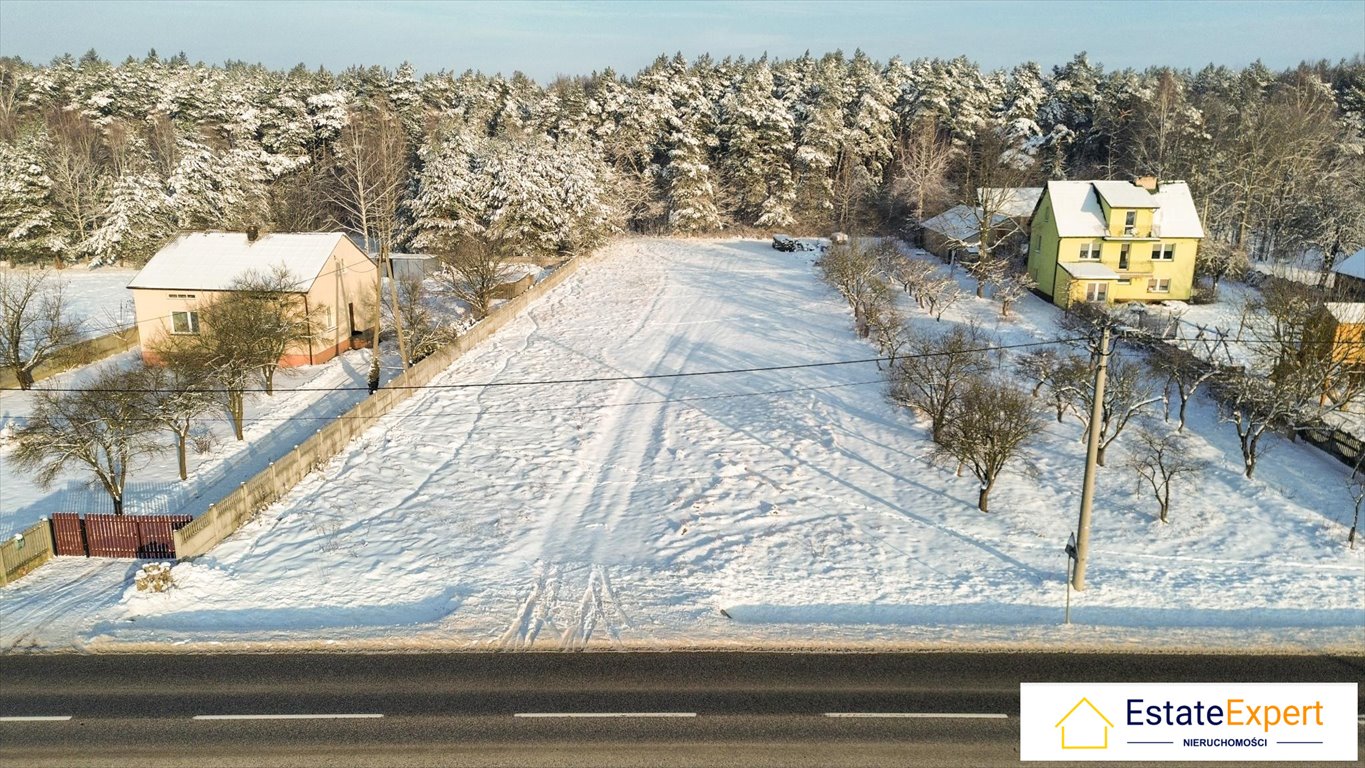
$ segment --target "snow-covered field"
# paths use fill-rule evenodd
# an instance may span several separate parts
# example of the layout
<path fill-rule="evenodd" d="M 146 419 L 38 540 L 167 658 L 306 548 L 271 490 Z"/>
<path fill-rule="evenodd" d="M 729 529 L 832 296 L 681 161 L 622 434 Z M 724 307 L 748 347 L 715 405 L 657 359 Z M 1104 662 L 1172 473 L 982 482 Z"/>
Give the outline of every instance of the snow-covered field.
<path fill-rule="evenodd" d="M 107 267 L 92 269 L 80 265 L 61 270 L 44 270 L 49 281 L 62 284 L 64 304 L 71 316 L 82 320 L 82 336 L 97 337 L 133 323 L 132 296 L 126 287 L 139 270 Z M 11 274 L 21 277 L 25 270 L 14 270 Z"/>
<path fill-rule="evenodd" d="M 1244 480 L 1233 433 L 1205 400 L 1190 407 L 1197 452 L 1212 468 L 1174 503 L 1168 526 L 1122 465 L 1122 438 L 1099 479 L 1088 591 L 1073 596 L 1073 626 L 1063 628 L 1065 542 L 1076 521 L 1083 453 L 1076 421 L 1054 422 L 995 488 L 990 515 L 977 512 L 975 482 L 931 461 L 926 424 L 885 400 L 884 376 L 873 363 L 629 381 L 615 377 L 786 366 L 873 357 L 874 351 L 852 333 L 849 309 L 816 276 L 807 253 L 782 254 L 754 241 L 632 240 L 615 244 L 352 444 L 341 455 L 207 556 L 174 568 L 178 589 L 156 596 L 131 587 L 132 563 L 60 559 L 0 593 L 0 649 L 236 648 L 263 643 L 303 647 L 442 648 L 997 646 L 1363 649 L 1365 645 L 1365 550 L 1346 550 L 1344 467 L 1310 448 L 1276 440 L 1253 481 Z M 967 296 L 946 314 L 942 323 L 976 321 L 1010 344 L 1054 336 L 1056 311 L 1031 295 L 1003 320 L 996 303 Z M 602 381 L 533 384 L 585 377 Z M 920 313 L 916 325 L 938 325 Z"/>

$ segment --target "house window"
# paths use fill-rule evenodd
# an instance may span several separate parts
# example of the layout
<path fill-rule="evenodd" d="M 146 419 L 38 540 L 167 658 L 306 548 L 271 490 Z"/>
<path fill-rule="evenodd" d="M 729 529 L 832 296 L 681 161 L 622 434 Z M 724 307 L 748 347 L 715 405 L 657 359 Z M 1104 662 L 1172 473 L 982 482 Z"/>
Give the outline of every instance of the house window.
<path fill-rule="evenodd" d="M 1175 248 L 1174 244 L 1159 244 L 1153 247 L 1152 259 L 1162 261 L 1173 261 Z"/>
<path fill-rule="evenodd" d="M 1080 246 L 1079 257 L 1080 260 L 1089 260 L 1098 261 L 1100 258 L 1100 244 L 1096 242 L 1093 241 L 1084 243 Z"/>
<path fill-rule="evenodd" d="M 166 296 L 171 299 L 194 299 L 196 294 L 170 293 Z"/>
<path fill-rule="evenodd" d="M 1130 260 L 1130 244 L 1124 243 L 1121 247 L 1118 267 L 1121 270 L 1125 270 L 1129 268 Z"/>
<path fill-rule="evenodd" d="M 326 311 L 326 330 L 331 331 L 336 329 L 336 313 L 335 309 L 329 306 Z"/>
<path fill-rule="evenodd" d="M 1107 301 L 1107 296 L 1108 282 L 1086 282 L 1086 301 L 1092 303 L 1102 303 Z"/>
<path fill-rule="evenodd" d="M 1124 235 L 1131 235 L 1135 233 L 1136 215 L 1136 211 L 1127 211 L 1125 214 Z"/>
<path fill-rule="evenodd" d="M 191 335 L 199 333 L 199 326 L 198 313 L 194 311 L 179 311 L 171 313 L 172 334 Z"/>
<path fill-rule="evenodd" d="M 1147 289 L 1149 293 L 1170 293 L 1170 278 L 1154 278 L 1148 280 L 1148 285 Z"/>

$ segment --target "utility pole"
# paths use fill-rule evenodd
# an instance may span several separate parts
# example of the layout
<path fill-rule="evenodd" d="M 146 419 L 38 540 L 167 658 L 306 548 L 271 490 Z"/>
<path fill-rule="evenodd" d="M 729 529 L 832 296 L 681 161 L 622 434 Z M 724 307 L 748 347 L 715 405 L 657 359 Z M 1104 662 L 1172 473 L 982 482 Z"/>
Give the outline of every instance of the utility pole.
<path fill-rule="evenodd" d="M 1100 422 L 1102 417 L 1107 368 L 1110 352 L 1110 324 L 1105 317 L 1101 320 L 1102 326 L 1094 383 L 1094 388 L 1087 444 L 1087 453 L 1077 534 L 1075 564 L 1071 582 L 1072 587 L 1078 591 L 1084 591 L 1090 532 L 1090 522 L 1100 437 Z"/>

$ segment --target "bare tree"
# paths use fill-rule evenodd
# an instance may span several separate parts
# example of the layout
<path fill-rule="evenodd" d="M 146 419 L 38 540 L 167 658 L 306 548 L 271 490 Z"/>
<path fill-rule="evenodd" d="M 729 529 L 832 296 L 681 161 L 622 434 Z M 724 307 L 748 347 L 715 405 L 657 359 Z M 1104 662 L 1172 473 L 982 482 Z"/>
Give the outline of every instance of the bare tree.
<path fill-rule="evenodd" d="M 945 333 L 931 336 L 916 335 L 910 338 L 906 345 L 905 352 L 893 370 L 892 398 L 902 404 L 916 408 L 930 416 L 934 442 L 940 441 L 951 410 L 962 396 L 964 389 L 970 381 L 989 372 L 992 362 L 988 349 L 992 344 L 975 326 L 955 326 Z"/>
<path fill-rule="evenodd" d="M 1109 361 L 1107 380 L 1101 410 L 1097 464 L 1105 466 L 1106 449 L 1116 440 L 1133 417 L 1149 406 L 1161 400 L 1161 396 L 1154 393 L 1150 380 L 1140 363 L 1115 355 Z M 1090 422 L 1095 391 L 1087 381 L 1090 371 L 1088 367 L 1082 370 L 1072 369 L 1073 375 L 1079 375 L 1081 380 L 1071 382 L 1070 390 L 1076 398 L 1072 409 L 1087 435 L 1094 426 Z"/>
<path fill-rule="evenodd" d="M 1009 273 L 1009 263 L 1005 260 L 996 256 L 983 253 L 979 253 L 975 259 L 966 263 L 965 270 L 976 280 L 976 297 L 984 298 L 987 285 L 996 285 Z"/>
<path fill-rule="evenodd" d="M 41 487 L 48 487 L 57 476 L 72 464 L 85 466 L 93 473 L 97 482 L 110 496 L 115 514 L 122 514 L 127 475 L 133 464 L 142 458 L 159 452 L 163 447 L 153 438 L 157 425 L 147 418 L 135 374 L 111 367 L 98 374 L 83 388 L 67 392 L 36 390 L 34 412 L 25 425 L 16 431 L 13 457 L 18 466 L 35 472 L 35 479 Z"/>
<path fill-rule="evenodd" d="M 1335 324 L 1321 289 L 1289 281 L 1271 280 L 1263 289 L 1260 295 L 1251 297 L 1244 308 L 1245 329 L 1251 340 L 1257 368 L 1275 379 L 1308 380 L 1316 391 L 1319 404 L 1327 410 L 1350 401 L 1365 389 L 1365 372 L 1356 352 L 1335 337 Z"/>
<path fill-rule="evenodd" d="M 185 361 L 183 357 L 177 361 L 183 364 L 179 367 L 163 366 L 146 366 L 130 374 L 131 381 L 143 396 L 142 406 L 146 418 L 174 434 L 178 461 L 179 476 L 182 481 L 187 480 L 187 451 L 195 421 L 213 409 L 218 402 L 218 397 L 212 386 L 212 371 L 182 367 Z"/>
<path fill-rule="evenodd" d="M 1229 277 L 1239 278 L 1246 274 L 1249 267 L 1247 256 L 1244 250 L 1218 237 L 1209 237 L 1201 242 L 1196 255 L 1196 275 L 1209 279 L 1212 298 L 1216 298 L 1222 280 Z"/>
<path fill-rule="evenodd" d="M 962 294 L 956 281 L 950 277 L 938 277 L 926 283 L 923 289 L 923 293 L 927 309 L 936 321 L 940 321 L 944 313 L 961 298 Z"/>
<path fill-rule="evenodd" d="M 901 256 L 888 260 L 880 265 L 884 273 L 901 286 L 902 290 L 924 308 L 923 289 L 926 283 L 933 279 L 938 270 L 938 264 L 922 259 Z"/>
<path fill-rule="evenodd" d="M 428 304 L 426 286 L 420 278 L 407 277 L 398 279 L 398 311 L 401 316 L 399 320 L 406 330 L 409 350 L 413 358 L 411 363 L 416 363 L 457 338 L 460 331 L 456 324 L 440 319 L 437 314 Z M 391 307 L 385 306 L 386 315 L 392 313 Z"/>
<path fill-rule="evenodd" d="M 1353 515 L 1351 527 L 1348 534 L 1348 542 L 1349 548 L 1354 549 L 1355 541 L 1362 509 L 1365 504 L 1365 455 L 1358 457 L 1351 473 L 1345 479 L 1346 488 L 1353 501 Z"/>
<path fill-rule="evenodd" d="M 993 295 L 1001 304 L 1001 315 L 1007 317 L 1010 309 L 1018 300 L 1028 294 L 1037 284 L 1033 278 L 1025 272 L 1016 270 L 1009 270 L 994 279 Z"/>
<path fill-rule="evenodd" d="M 1244 463 L 1245 474 L 1248 479 L 1252 478 L 1264 446 L 1261 441 L 1267 432 L 1282 429 L 1291 435 L 1299 425 L 1313 421 L 1319 410 L 1312 407 L 1318 403 L 1320 390 L 1313 374 L 1302 377 L 1288 376 L 1268 377 L 1241 369 L 1225 369 L 1217 379 L 1221 393 L 1220 410 L 1222 419 L 1235 427 Z"/>
<path fill-rule="evenodd" d="M 1137 432 L 1136 443 L 1127 465 L 1138 474 L 1140 486 L 1143 480 L 1150 488 L 1159 507 L 1159 519 L 1163 524 L 1168 522 L 1168 515 L 1173 487 L 1181 483 L 1188 484 L 1203 470 L 1204 464 L 1190 455 L 1188 442 L 1176 433 L 1163 433 L 1144 427 Z"/>
<path fill-rule="evenodd" d="M 455 297 L 468 305 L 476 320 L 480 320 L 488 315 L 495 290 L 510 279 L 512 274 L 509 262 L 515 252 L 511 243 L 503 240 L 490 240 L 472 237 L 462 237 L 454 244 L 454 250 L 439 257 L 440 270 L 436 274 L 445 289 Z"/>
<path fill-rule="evenodd" d="M 942 204 L 949 198 L 947 176 L 955 151 L 950 141 L 940 136 L 937 121 L 931 117 L 917 121 L 897 147 L 896 164 L 892 185 L 893 194 L 907 201 L 915 222 L 924 221 L 927 210 Z"/>
<path fill-rule="evenodd" d="M 849 303 L 854 312 L 855 324 L 860 337 L 865 338 L 870 334 L 869 316 L 872 308 L 883 305 L 890 301 L 890 287 L 883 275 L 888 258 L 887 252 L 895 247 L 885 242 L 870 244 L 859 238 L 851 238 L 848 243 L 834 244 L 821 258 L 818 264 L 826 281 L 836 288 Z"/>
<path fill-rule="evenodd" d="M 1165 392 L 1168 401 L 1170 389 L 1174 389 L 1179 399 L 1178 418 L 1178 431 L 1183 432 L 1186 425 L 1187 411 L 1188 404 L 1202 386 L 1218 375 L 1219 368 L 1203 361 L 1191 354 L 1167 344 L 1158 344 L 1153 350 L 1150 360 L 1154 370 L 1158 375 L 1165 377 Z M 1166 416 L 1169 421 L 1169 407 L 1166 407 Z"/>
<path fill-rule="evenodd" d="M 908 342 L 904 320 L 892 301 L 887 301 L 874 305 L 869 309 L 868 324 L 871 338 L 876 344 L 881 355 L 887 357 L 889 366 L 894 367 L 901 351 Z M 880 360 L 877 365 L 880 369 Z"/>
<path fill-rule="evenodd" d="M 317 339 L 317 329 L 325 321 L 327 310 L 325 305 L 307 306 L 300 282 L 286 266 L 279 265 L 266 272 L 248 271 L 230 283 L 229 293 L 204 312 L 204 323 L 212 329 L 215 319 L 226 324 L 218 333 L 231 333 L 236 343 L 254 359 L 267 395 L 273 395 L 273 383 L 281 359 L 289 350 L 303 347 Z M 240 322 L 247 316 L 255 317 L 254 322 Z"/>
<path fill-rule="evenodd" d="M 399 227 L 398 215 L 409 180 L 411 147 L 401 122 L 387 104 L 375 102 L 352 109 L 348 114 L 348 121 L 336 143 L 336 159 L 333 204 L 345 213 L 347 220 L 343 223 L 361 232 L 365 239 L 367 253 L 378 252 L 380 275 L 377 281 L 371 375 L 377 379 L 378 373 L 384 278 L 389 272 L 388 259 L 396 240 Z M 396 325 L 401 356 L 405 363 L 410 359 L 399 312 L 400 324 Z M 396 286 L 390 282 L 390 301 L 397 305 Z"/>
<path fill-rule="evenodd" d="M 884 273 L 899 284 L 905 293 L 913 299 L 919 307 L 926 310 L 936 320 L 941 320 L 943 313 L 959 299 L 961 294 L 956 281 L 950 277 L 939 274 L 939 265 L 935 262 L 898 255 L 892 262 L 883 266 Z"/>
<path fill-rule="evenodd" d="M 63 349 L 79 340 L 82 322 L 72 317 L 65 300 L 63 282 L 50 280 L 45 272 L 12 273 L 0 271 L 0 362 L 13 372 L 21 389 L 30 389 L 34 382 L 34 370 L 44 363 L 55 360 Z"/>
<path fill-rule="evenodd" d="M 1005 466 L 1042 427 L 1041 420 L 1032 406 L 1032 399 L 1010 382 L 994 380 L 981 376 L 973 376 L 963 384 L 961 396 L 952 403 L 936 446 L 938 454 L 952 459 L 970 469 L 980 483 L 978 507 L 982 512 L 989 512 L 989 495 Z"/>
<path fill-rule="evenodd" d="M 70 235 L 64 249 L 69 255 L 93 232 L 106 202 L 106 194 L 115 176 L 106 169 L 110 161 L 108 149 L 99 129 L 79 111 L 54 108 L 46 115 L 48 146 L 43 155 L 45 175 L 51 180 L 51 199 L 58 215 Z"/>
<path fill-rule="evenodd" d="M 1055 369 L 1061 359 L 1061 354 L 1057 349 L 1050 347 L 1044 347 L 1019 355 L 1014 362 L 1014 371 L 1026 381 L 1032 382 L 1031 396 L 1037 398 L 1047 384 L 1051 371 Z"/>

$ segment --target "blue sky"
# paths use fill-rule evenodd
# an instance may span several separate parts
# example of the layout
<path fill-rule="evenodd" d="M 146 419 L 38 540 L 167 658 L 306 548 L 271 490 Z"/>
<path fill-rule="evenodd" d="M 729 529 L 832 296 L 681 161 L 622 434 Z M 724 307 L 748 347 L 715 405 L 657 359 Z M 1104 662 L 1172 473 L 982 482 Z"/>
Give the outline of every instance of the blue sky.
<path fill-rule="evenodd" d="M 862 48 L 876 59 L 966 56 L 990 69 L 1033 59 L 1048 67 L 1083 49 L 1109 69 L 1159 64 L 1196 68 L 1210 62 L 1238 66 L 1260 59 L 1276 70 L 1306 59 L 1337 59 L 1365 53 L 1365 0 L 1173 2 L 1096 0 L 968 0 L 961 2 L 777 2 L 717 2 L 658 0 L 651 2 L 463 2 L 311 0 L 200 0 L 196 2 L 134 0 L 0 0 L 0 53 L 43 63 L 62 53 L 81 54 L 92 47 L 111 61 L 144 54 L 153 47 L 165 57 L 182 50 L 192 59 L 215 63 L 235 58 L 284 69 L 298 63 L 337 70 L 359 63 L 393 67 L 407 59 L 420 71 L 477 69 L 508 74 L 518 69 L 543 82 L 559 74 L 583 74 L 609 66 L 631 74 L 663 53 L 759 56 L 765 52 L 778 57 Z"/>

